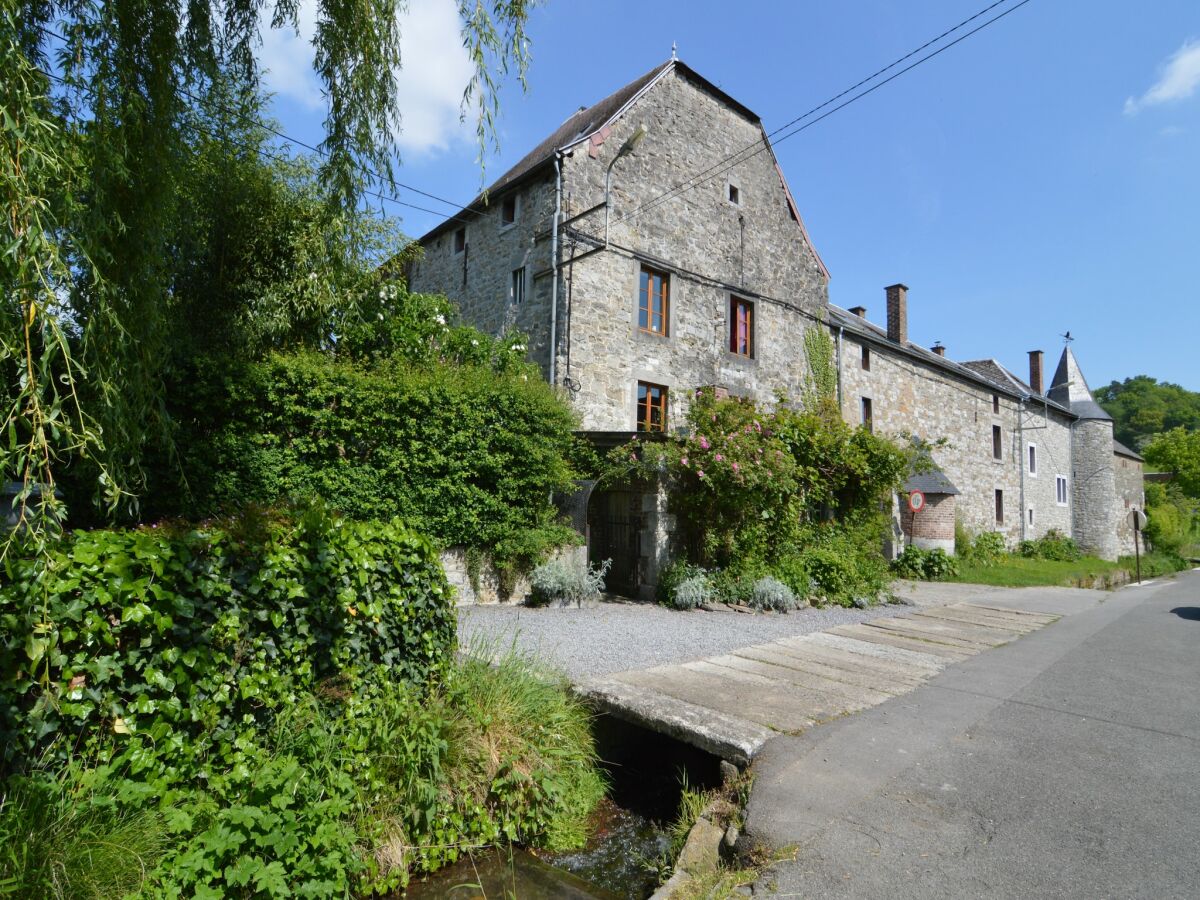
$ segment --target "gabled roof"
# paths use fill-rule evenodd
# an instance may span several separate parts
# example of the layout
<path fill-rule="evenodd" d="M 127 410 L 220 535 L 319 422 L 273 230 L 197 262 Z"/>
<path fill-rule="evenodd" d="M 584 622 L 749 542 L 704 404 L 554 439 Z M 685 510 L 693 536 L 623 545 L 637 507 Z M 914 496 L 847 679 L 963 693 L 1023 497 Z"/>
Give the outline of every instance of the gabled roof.
<path fill-rule="evenodd" d="M 592 105 L 579 109 L 464 208 L 465 213 L 479 213 L 486 207 L 485 198 L 513 186 L 551 166 L 556 152 L 565 151 L 595 136 L 597 143 L 608 135 L 607 129 L 611 123 L 668 72 L 677 71 L 758 126 L 777 173 L 788 204 L 808 246 L 828 281 L 829 272 L 811 240 L 761 121 L 757 114 L 679 60 L 673 58 L 661 64 Z M 424 243 L 461 221 L 462 213 L 435 226 L 418 241 Z"/>
<path fill-rule="evenodd" d="M 1111 421 L 1111 417 L 1094 399 L 1075 357 L 1068 345 L 1064 350 L 1047 395 L 1057 403 L 1070 409 L 1072 413 L 1082 419 L 1101 420 Z"/>
<path fill-rule="evenodd" d="M 888 339 L 885 329 L 857 315 L 830 303 L 829 308 L 831 324 L 866 338 L 885 348 L 898 350 L 924 364 L 1016 399 L 1024 399 L 1034 395 L 1032 389 L 995 360 L 983 360 L 960 363 L 948 359 L 912 342 L 907 342 L 902 346 Z M 1065 412 L 1071 411 L 1050 399 L 1049 405 L 1058 407 Z"/>

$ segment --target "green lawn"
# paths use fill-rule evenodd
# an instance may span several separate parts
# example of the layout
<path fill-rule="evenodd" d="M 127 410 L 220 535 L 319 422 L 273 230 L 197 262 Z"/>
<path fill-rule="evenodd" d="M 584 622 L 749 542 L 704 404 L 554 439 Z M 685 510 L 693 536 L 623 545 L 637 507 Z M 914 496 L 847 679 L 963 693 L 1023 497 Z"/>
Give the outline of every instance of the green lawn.
<path fill-rule="evenodd" d="M 1114 579 L 1114 574 L 1124 569 L 1132 580 L 1135 562 L 1132 557 L 1124 557 L 1116 563 L 1088 557 L 1075 561 L 1055 561 L 1009 556 L 994 565 L 984 566 L 960 559 L 958 575 L 945 580 L 949 581 L 1011 587 L 1040 586 L 1106 587 L 1122 582 Z M 1142 579 L 1173 573 L 1179 570 L 1181 564 L 1170 558 L 1156 553 L 1142 556 Z"/>

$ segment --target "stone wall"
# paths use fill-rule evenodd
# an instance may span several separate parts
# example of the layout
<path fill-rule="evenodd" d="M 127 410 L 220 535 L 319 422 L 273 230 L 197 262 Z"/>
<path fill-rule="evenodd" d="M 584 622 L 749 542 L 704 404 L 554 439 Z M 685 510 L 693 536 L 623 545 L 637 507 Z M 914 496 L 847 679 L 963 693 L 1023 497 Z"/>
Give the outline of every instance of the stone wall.
<path fill-rule="evenodd" d="M 489 206 L 479 213 L 460 213 L 467 222 L 451 222 L 445 230 L 423 245 L 423 257 L 409 269 L 409 287 L 416 292 L 442 293 L 456 301 L 466 322 L 497 337 L 513 327 L 529 336 L 528 357 L 548 375 L 550 320 L 550 227 L 554 206 L 555 184 L 552 173 L 491 196 Z M 525 269 L 525 298 L 520 304 L 514 302 L 512 287 L 513 271 Z M 500 215 L 506 198 L 517 198 L 517 215 L 515 223 L 505 226 Z M 456 253 L 455 233 L 458 228 L 465 228 L 465 248 Z"/>
<path fill-rule="evenodd" d="M 1112 424 L 1110 420 L 1087 419 L 1076 421 L 1073 442 L 1074 477 L 1072 494 L 1076 510 L 1073 535 L 1079 547 L 1087 553 L 1111 560 L 1117 558 L 1119 549 L 1117 536 L 1118 518 L 1116 485 L 1113 463 Z"/>
<path fill-rule="evenodd" d="M 1134 551 L 1134 542 L 1132 510 L 1145 510 L 1143 471 L 1143 462 L 1118 454 L 1114 454 L 1113 461 L 1116 492 L 1114 503 L 1117 526 L 1117 550 L 1119 555 L 1132 555 Z"/>
<path fill-rule="evenodd" d="M 651 209 L 633 213 L 675 183 L 680 173 L 696 170 L 761 139 L 760 127 L 744 115 L 675 71 L 663 77 L 614 126 L 594 159 L 581 147 L 563 165 L 568 216 L 603 202 L 605 171 L 628 136 L 643 123 L 649 132 L 634 151 L 613 166 L 610 247 L 572 264 L 570 256 L 586 252 L 593 245 L 584 237 L 567 238 L 563 274 L 567 302 L 560 371 L 579 382 L 574 400 L 587 430 L 632 430 L 635 426 L 636 389 L 639 379 L 668 387 L 668 426 L 681 422 L 690 393 L 699 386 L 722 385 L 732 393 L 770 402 L 778 389 L 797 396 L 805 379 L 803 333 L 827 299 L 825 275 L 789 205 L 780 174 L 770 152 L 758 154 L 715 179 Z M 670 302 L 666 337 L 645 332 L 638 328 L 638 293 L 641 267 L 648 261 L 668 274 Z M 729 353 L 729 305 L 734 294 L 753 302 L 753 357 L 748 359 Z M 602 242 L 605 214 L 600 210 L 580 218 L 572 227 Z M 729 186 L 737 187 L 738 204 L 729 201 Z"/>
<path fill-rule="evenodd" d="M 483 561 L 478 581 L 479 587 L 477 592 L 471 582 L 465 547 L 456 547 L 443 551 L 439 556 L 448 581 L 455 591 L 456 606 L 504 603 L 520 604 L 527 600 L 530 592 L 530 585 L 527 577 L 519 578 L 510 594 L 506 595 L 501 591 L 499 575 L 489 559 Z M 580 566 L 585 565 L 587 560 L 586 547 L 562 547 L 554 557 L 568 559 Z"/>
<path fill-rule="evenodd" d="M 1042 404 L 1028 404 L 932 363 L 917 359 L 884 341 L 872 342 L 845 331 L 839 356 L 842 413 L 852 425 L 862 422 L 862 399 L 871 399 L 873 430 L 894 437 L 913 433 L 928 441 L 946 440 L 932 452 L 937 464 L 960 492 L 955 503 L 957 515 L 969 532 L 999 531 L 1011 547 L 1021 539 L 1040 536 L 1053 527 L 1070 534 L 1070 505 L 1058 506 L 1055 496 L 1055 474 L 1069 475 L 1070 433 L 1068 417 Z M 1028 444 L 1037 446 L 1037 476 L 1028 472 Z M 995 458 L 993 448 L 993 426 L 1001 428 L 1001 457 Z M 1003 491 L 1003 522 L 996 521 L 996 493 Z M 870 370 L 862 368 L 862 349 L 865 343 L 871 348 Z M 1029 522 L 1029 508 L 1034 510 L 1033 523 Z"/>

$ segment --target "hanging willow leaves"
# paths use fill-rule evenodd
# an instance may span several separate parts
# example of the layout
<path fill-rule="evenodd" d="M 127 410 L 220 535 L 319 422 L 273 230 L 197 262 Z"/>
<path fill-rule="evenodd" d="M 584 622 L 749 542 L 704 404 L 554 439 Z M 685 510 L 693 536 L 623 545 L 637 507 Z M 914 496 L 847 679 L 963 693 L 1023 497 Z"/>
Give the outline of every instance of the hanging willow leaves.
<path fill-rule="evenodd" d="M 95 500 L 112 515 L 135 518 L 148 462 L 171 457 L 171 426 L 164 394 L 177 346 L 188 341 L 173 313 L 181 266 L 180 220 L 189 213 L 185 188 L 196 157 L 197 127 L 242 126 L 263 112 L 256 50 L 267 28 L 297 28 L 301 0 L 108 0 L 102 1 L 0 0 L 0 107 L 5 225 L 0 273 L 4 307 L 0 328 L 0 359 L 7 388 L 0 464 L 6 480 L 21 482 L 19 512 L 35 501 L 43 510 L 28 520 L 33 528 L 63 519 L 54 491 L 57 475 L 69 462 L 74 478 L 86 471 Z M 406 0 L 304 0 L 315 3 L 314 69 L 328 104 L 320 150 L 319 202 L 334 222 L 358 215 L 364 190 L 391 187 L 403 106 L 396 81 Z M 498 89 L 511 67 L 522 82 L 529 57 L 525 26 L 530 0 L 457 0 L 464 45 L 475 69 L 463 93 L 462 113 L 475 117 L 481 150 L 494 140 Z M 281 321 L 278 332 L 289 333 L 289 309 L 263 311 Z M 274 295 L 265 290 L 257 302 L 269 305 Z"/>

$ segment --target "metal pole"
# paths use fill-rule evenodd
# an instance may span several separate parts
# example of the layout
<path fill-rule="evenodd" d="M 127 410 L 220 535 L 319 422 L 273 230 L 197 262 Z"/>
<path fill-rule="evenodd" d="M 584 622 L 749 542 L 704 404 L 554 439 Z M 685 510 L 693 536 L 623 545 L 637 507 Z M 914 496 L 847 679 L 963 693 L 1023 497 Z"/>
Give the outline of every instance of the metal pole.
<path fill-rule="evenodd" d="M 1132 511 L 1133 520 L 1134 534 L 1137 583 L 1141 584 L 1140 554 L 1139 535 L 1140 531 L 1137 510 Z"/>

